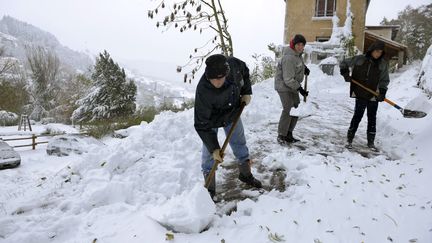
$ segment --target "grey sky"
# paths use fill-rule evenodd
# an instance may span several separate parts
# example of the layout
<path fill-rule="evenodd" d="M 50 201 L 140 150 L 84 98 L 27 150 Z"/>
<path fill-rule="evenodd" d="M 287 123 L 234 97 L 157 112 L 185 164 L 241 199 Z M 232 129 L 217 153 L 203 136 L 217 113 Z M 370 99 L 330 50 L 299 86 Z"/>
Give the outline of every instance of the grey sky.
<path fill-rule="evenodd" d="M 147 19 L 147 11 L 157 4 L 158 0 L 17 0 L 0 0 L 0 16 L 6 14 L 39 27 L 54 34 L 64 45 L 76 50 L 83 50 L 87 49 L 92 53 L 96 54 L 104 49 L 108 50 L 113 56 L 122 59 L 140 59 L 181 64 L 186 60 L 193 48 L 201 45 L 208 38 L 193 32 L 181 34 L 174 30 L 163 33 L 161 29 L 155 29 L 155 20 Z M 281 44 L 283 38 L 284 0 L 222 0 L 225 9 L 230 23 L 229 28 L 234 40 L 234 49 L 236 56 L 250 60 L 250 56 L 255 53 L 271 54 L 266 47 L 269 43 Z M 367 25 L 378 25 L 384 15 L 390 19 L 395 17 L 408 3 L 415 7 L 424 4 L 431 3 L 431 0 L 372 0 L 367 15 Z"/>

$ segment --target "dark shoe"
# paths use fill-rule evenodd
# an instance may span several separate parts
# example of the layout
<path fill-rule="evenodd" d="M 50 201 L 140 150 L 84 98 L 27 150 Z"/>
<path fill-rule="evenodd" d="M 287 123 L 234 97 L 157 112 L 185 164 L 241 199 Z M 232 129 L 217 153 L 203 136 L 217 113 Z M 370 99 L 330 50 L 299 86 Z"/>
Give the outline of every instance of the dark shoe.
<path fill-rule="evenodd" d="M 378 152 L 379 151 L 378 148 L 375 147 L 374 143 L 369 143 L 369 141 L 367 145 L 368 147 L 371 151 Z"/>
<path fill-rule="evenodd" d="M 254 178 L 252 174 L 248 176 L 245 176 L 241 174 L 239 174 L 239 180 L 245 183 L 250 186 L 257 188 L 262 188 L 262 183 L 258 180 L 255 178 Z"/>
<path fill-rule="evenodd" d="M 300 141 L 299 139 L 294 138 L 292 132 L 288 132 L 287 137 L 286 137 L 288 142 L 290 143 L 294 143 Z"/>
<path fill-rule="evenodd" d="M 212 179 L 207 189 L 212 199 L 213 201 L 214 199 L 216 194 L 215 185 L 216 185 L 215 180 L 215 175 L 213 175 Z M 204 183 L 206 183 L 207 179 L 207 178 L 209 175 L 209 173 L 203 173 L 204 177 Z"/>
<path fill-rule="evenodd" d="M 286 136 L 278 135 L 277 140 L 277 142 L 281 145 L 287 145 L 290 143 L 287 141 L 287 137 Z"/>
<path fill-rule="evenodd" d="M 257 188 L 262 188 L 262 183 L 253 176 L 250 169 L 250 166 L 249 161 L 246 162 L 242 164 L 239 164 L 239 180 L 245 183 L 250 186 Z"/>
<path fill-rule="evenodd" d="M 344 146 L 348 149 L 352 149 L 353 148 L 352 143 L 349 143 L 348 141 L 347 145 Z"/>

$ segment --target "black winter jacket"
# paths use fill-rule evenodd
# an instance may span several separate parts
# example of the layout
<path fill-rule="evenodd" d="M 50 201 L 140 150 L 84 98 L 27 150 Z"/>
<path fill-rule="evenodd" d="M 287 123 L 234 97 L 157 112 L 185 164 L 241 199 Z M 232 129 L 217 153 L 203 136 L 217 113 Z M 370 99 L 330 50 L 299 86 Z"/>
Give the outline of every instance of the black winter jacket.
<path fill-rule="evenodd" d="M 375 60 L 371 55 L 372 51 L 376 49 L 376 46 L 372 45 L 365 54 L 352 57 L 353 58 L 346 59 L 340 63 L 340 70 L 342 75 L 349 74 L 349 68 L 352 68 L 352 72 L 351 76 L 354 80 L 358 81 L 367 87 L 375 91 L 381 90 L 386 91 L 390 80 L 389 79 L 388 63 L 384 60 L 383 56 L 385 55 L 384 51 L 380 58 Z M 358 98 L 366 100 L 375 100 L 374 95 L 367 91 L 361 87 L 351 82 L 350 91 L 350 97 L 354 98 Z"/>
<path fill-rule="evenodd" d="M 230 67 L 230 72 L 221 88 L 215 88 L 205 76 L 205 73 L 201 78 L 196 89 L 194 113 L 194 126 L 201 139 L 208 150 L 211 154 L 216 149 L 221 149 L 217 139 L 217 135 L 213 128 L 224 127 L 230 124 L 238 113 L 240 108 L 240 100 L 242 95 L 251 95 L 252 93 L 251 84 L 249 74 L 249 70 L 244 62 L 239 59 L 230 56 L 227 60 Z"/>

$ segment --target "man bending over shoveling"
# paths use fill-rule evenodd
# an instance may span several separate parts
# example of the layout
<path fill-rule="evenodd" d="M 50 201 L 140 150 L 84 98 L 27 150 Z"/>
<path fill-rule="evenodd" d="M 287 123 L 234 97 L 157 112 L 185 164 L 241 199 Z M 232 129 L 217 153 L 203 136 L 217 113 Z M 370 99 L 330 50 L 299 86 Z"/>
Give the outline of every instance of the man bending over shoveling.
<path fill-rule="evenodd" d="M 207 58 L 205 71 L 198 84 L 196 89 L 194 113 L 194 125 L 197 132 L 203 142 L 202 155 L 202 169 L 204 177 L 207 180 L 215 160 L 218 164 L 223 162 L 223 154 L 217 138 L 218 127 L 223 127 L 227 135 L 236 117 L 240 111 L 241 103 L 249 104 L 251 98 L 252 90 L 249 75 L 249 70 L 244 62 L 234 57 L 226 57 L 220 54 L 215 54 Z M 231 148 L 238 161 L 239 175 L 239 179 L 243 182 L 249 185 L 257 188 L 261 188 L 263 184 L 251 174 L 249 152 L 246 142 L 243 125 L 240 118 L 233 131 L 232 136 L 229 142 Z M 215 175 L 211 175 L 211 179 L 208 190 L 213 199 L 216 193 L 215 182 Z"/>

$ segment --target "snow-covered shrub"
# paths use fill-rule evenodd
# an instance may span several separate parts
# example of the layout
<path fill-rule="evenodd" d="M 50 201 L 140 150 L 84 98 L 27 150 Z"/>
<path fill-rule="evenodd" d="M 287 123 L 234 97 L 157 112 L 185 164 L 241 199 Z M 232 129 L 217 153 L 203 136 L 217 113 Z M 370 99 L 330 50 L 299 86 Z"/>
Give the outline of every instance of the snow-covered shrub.
<path fill-rule="evenodd" d="M 5 110 L 0 110 L 0 125 L 5 126 L 17 125 L 18 121 L 18 115 L 12 112 L 4 111 Z"/>
<path fill-rule="evenodd" d="M 422 67 L 421 68 L 419 77 L 418 86 L 425 90 L 431 97 L 432 95 L 432 44 L 428 49 L 422 63 Z"/>
<path fill-rule="evenodd" d="M 252 55 L 252 57 L 255 61 L 253 69 L 251 71 L 250 77 L 252 85 L 253 84 L 255 84 L 270 78 L 274 77 L 276 69 L 277 62 L 272 58 L 268 56 L 258 55 L 260 54 L 256 54 Z M 270 51 L 271 50 L 271 46 L 269 46 Z"/>
<path fill-rule="evenodd" d="M 91 150 L 99 147 L 105 145 L 94 138 L 88 136 L 82 135 L 76 135 L 78 134 L 72 135 L 68 134 L 66 135 L 59 135 L 54 137 L 50 139 L 49 143 L 48 143 L 46 151 L 48 155 L 67 156 L 73 153 L 77 154 L 81 154 L 86 153 Z"/>
<path fill-rule="evenodd" d="M 51 117 L 45 117 L 43 118 L 42 118 L 40 122 L 45 125 L 50 123 L 54 123 L 56 122 L 55 118 Z"/>
<path fill-rule="evenodd" d="M 45 130 L 41 133 L 46 134 L 64 134 L 69 133 L 67 134 L 74 133 L 78 133 L 80 132 L 76 129 L 70 126 L 58 123 L 51 123 L 44 126 Z"/>

